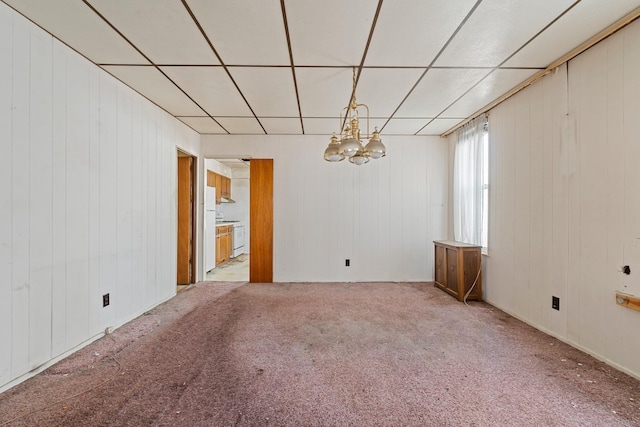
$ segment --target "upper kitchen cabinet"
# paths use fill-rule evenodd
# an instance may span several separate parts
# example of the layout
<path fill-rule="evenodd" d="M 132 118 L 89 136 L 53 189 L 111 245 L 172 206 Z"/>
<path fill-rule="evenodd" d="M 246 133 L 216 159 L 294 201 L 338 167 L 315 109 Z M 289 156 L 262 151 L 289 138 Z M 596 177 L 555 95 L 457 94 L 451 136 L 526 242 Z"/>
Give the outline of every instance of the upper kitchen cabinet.
<path fill-rule="evenodd" d="M 207 169 L 207 185 L 216 188 L 216 204 L 220 204 L 223 198 L 227 199 L 231 199 L 231 179 Z"/>

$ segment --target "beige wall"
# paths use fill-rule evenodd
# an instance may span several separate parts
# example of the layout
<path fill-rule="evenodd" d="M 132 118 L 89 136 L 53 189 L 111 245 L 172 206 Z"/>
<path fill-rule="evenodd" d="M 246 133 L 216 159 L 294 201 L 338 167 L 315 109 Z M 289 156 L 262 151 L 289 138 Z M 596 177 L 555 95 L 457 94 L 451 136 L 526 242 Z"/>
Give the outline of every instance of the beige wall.
<path fill-rule="evenodd" d="M 640 132 L 637 125 L 640 108 L 640 22 L 635 22 L 589 50 L 559 69 L 490 111 L 490 206 L 489 257 L 485 259 L 484 290 L 487 301 L 537 327 L 618 367 L 640 378 L 640 312 L 616 306 L 615 291 L 620 290 L 640 296 L 640 167 Z M 563 151 L 562 124 L 567 112 L 576 125 L 576 152 Z M 560 311 L 551 309 L 551 296 L 560 296 Z M 632 275 L 624 276 L 619 270 L 624 263 L 631 265 Z M 572 172 L 562 165 L 572 165 Z"/>

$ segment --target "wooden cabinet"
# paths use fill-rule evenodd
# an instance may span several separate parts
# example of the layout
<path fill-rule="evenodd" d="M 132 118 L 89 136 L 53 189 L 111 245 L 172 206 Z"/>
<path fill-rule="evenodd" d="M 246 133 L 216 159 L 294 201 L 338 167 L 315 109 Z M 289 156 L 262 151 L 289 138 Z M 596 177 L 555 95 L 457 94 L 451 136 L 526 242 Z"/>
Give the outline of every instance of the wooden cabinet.
<path fill-rule="evenodd" d="M 220 204 L 222 198 L 231 198 L 231 179 L 224 176 L 216 173 L 210 170 L 207 170 L 207 185 L 216 188 L 216 204 Z"/>
<path fill-rule="evenodd" d="M 466 293 L 474 286 L 466 300 L 482 301 L 481 247 L 480 246 L 451 241 L 434 241 L 435 249 L 435 285 L 441 289 L 455 297 L 462 302 Z"/>
<path fill-rule="evenodd" d="M 217 226 L 216 229 L 216 265 L 230 259 L 233 251 L 232 242 L 233 226 Z"/>

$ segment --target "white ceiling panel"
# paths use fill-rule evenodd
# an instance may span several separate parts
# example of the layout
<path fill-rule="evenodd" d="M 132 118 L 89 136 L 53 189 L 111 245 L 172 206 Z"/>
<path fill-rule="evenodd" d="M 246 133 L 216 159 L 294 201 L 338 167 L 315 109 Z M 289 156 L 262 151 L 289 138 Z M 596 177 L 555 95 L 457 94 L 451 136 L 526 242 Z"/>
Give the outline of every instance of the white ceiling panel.
<path fill-rule="evenodd" d="M 490 72 L 490 69 L 430 69 L 396 113 L 395 117 L 420 117 L 431 118 L 435 117 L 439 114 Z M 442 88 L 448 88 L 444 92 Z"/>
<path fill-rule="evenodd" d="M 349 102 L 352 89 L 352 68 L 297 68 L 296 71 L 301 108 L 303 117 L 331 117 L 340 115 L 340 110 L 346 106 Z"/>
<path fill-rule="evenodd" d="M 548 22 L 554 19 L 570 6 L 575 0 L 548 0 L 522 1 L 515 3 L 511 0 L 484 0 L 437 60 L 435 65 L 442 66 L 462 66 L 475 67 L 497 66 L 513 53 L 523 44 L 546 26 Z"/>
<path fill-rule="evenodd" d="M 174 0 L 90 0 L 91 4 L 110 22 L 115 26 L 155 64 L 219 64 L 218 60 L 181 2 Z"/>
<path fill-rule="evenodd" d="M 5 0 L 6 3 L 36 22 L 47 31 L 79 52 L 95 63 L 107 63 L 148 64 L 149 62 L 111 28 L 97 15 L 81 1 L 59 0 L 40 1 L 36 0 Z"/>
<path fill-rule="evenodd" d="M 202 115 L 203 111 L 154 67 L 150 66 L 104 66 L 103 68 L 117 78 L 137 91 L 175 116 L 193 116 Z"/>
<path fill-rule="evenodd" d="M 178 119 L 185 123 L 197 132 L 203 134 L 227 134 L 214 120 L 209 117 L 178 117 Z"/>
<path fill-rule="evenodd" d="M 291 118 L 266 118 L 260 117 L 260 121 L 266 130 L 268 134 L 276 135 L 295 134 L 301 134 L 301 123 L 299 117 Z"/>
<path fill-rule="evenodd" d="M 377 6 L 377 2 L 369 0 L 354 0 L 346 1 L 340 0 L 306 1 L 293 0 L 285 2 L 294 61 L 294 65 L 326 65 L 351 66 L 360 64 L 368 38 Z"/>
<path fill-rule="evenodd" d="M 582 0 L 580 3 L 505 63 L 505 67 L 528 67 L 537 66 L 545 68 L 559 58 L 614 22 L 631 12 L 640 5 L 638 0 L 621 0 L 610 2 L 604 8 L 601 0 Z"/>
<path fill-rule="evenodd" d="M 537 70 L 500 69 L 492 73 L 442 114 L 442 118 L 463 117 L 468 117 L 479 109 L 488 104 L 536 73 Z"/>
<path fill-rule="evenodd" d="M 290 65 L 289 56 L 283 19 L 279 0 L 260 1 L 248 0 L 241 0 L 214 2 L 207 0 L 188 0 L 189 5 L 225 64 L 232 65 Z"/>
<path fill-rule="evenodd" d="M 409 68 L 402 69 L 394 68 L 364 68 L 361 74 L 356 92 L 358 102 L 366 104 L 370 109 L 371 116 L 390 116 L 413 86 L 424 71 L 423 69 Z"/>
<path fill-rule="evenodd" d="M 252 114 L 242 97 L 225 71 L 222 67 L 161 67 L 162 71 L 164 72 L 203 108 L 212 116 L 252 116 Z"/>
<path fill-rule="evenodd" d="M 255 118 L 243 117 L 216 117 L 216 119 L 229 133 L 234 134 L 257 134 L 264 135 L 265 133 L 261 126 Z"/>
<path fill-rule="evenodd" d="M 328 0 L 324 1 L 296 0 L 0 0 L 24 15 L 170 113 L 204 133 L 275 134 L 317 134 L 329 136 L 341 127 L 337 116 L 349 102 L 352 89 L 352 71 L 364 61 L 356 99 L 370 108 L 371 121 L 369 130 L 385 125 L 382 134 L 440 134 L 494 101 L 532 75 L 622 17 L 640 7 L 640 0 L 539 0 L 533 1 L 497 0 Z M 287 33 L 290 37 L 296 80 L 291 71 Z M 381 6 L 374 32 L 370 34 L 377 6 Z"/>
<path fill-rule="evenodd" d="M 413 135 L 419 130 L 427 123 L 428 123 L 429 119 L 397 119 L 393 118 L 395 119 L 391 119 L 383 129 L 381 133 L 381 138 L 385 135 Z"/>
<path fill-rule="evenodd" d="M 459 118 L 461 119 L 435 119 L 432 121 L 417 134 L 419 135 L 440 135 L 453 127 L 465 119 Z"/>
<path fill-rule="evenodd" d="M 400 64 L 411 66 L 428 66 L 464 18 L 474 4 L 476 0 L 451 0 L 447 1 L 431 0 L 416 1 L 412 0 L 396 0 L 392 2 L 384 2 L 381 11 L 367 56 L 365 65 L 386 66 L 396 66 Z"/>
<path fill-rule="evenodd" d="M 339 117 L 333 118 L 303 118 L 304 128 L 305 134 L 310 135 L 326 135 L 329 137 L 334 133 L 339 134 Z"/>
<path fill-rule="evenodd" d="M 229 67 L 230 72 L 257 116 L 277 116 L 294 117 L 299 115 L 294 83 L 292 72 L 290 68 L 254 67 Z"/>

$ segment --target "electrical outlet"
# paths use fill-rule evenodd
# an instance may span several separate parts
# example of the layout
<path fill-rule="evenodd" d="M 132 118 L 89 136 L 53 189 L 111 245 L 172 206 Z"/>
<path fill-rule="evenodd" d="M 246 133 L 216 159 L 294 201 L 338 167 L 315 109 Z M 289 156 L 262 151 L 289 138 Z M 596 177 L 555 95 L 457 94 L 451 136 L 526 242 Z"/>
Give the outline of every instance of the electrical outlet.
<path fill-rule="evenodd" d="M 552 308 L 559 311 L 560 301 L 559 297 L 553 296 L 552 297 Z"/>
<path fill-rule="evenodd" d="M 102 295 L 103 308 L 109 305 L 110 303 L 110 297 L 109 293 Z"/>
<path fill-rule="evenodd" d="M 345 266 L 348 267 L 350 266 L 350 259 L 346 259 L 345 262 Z"/>

